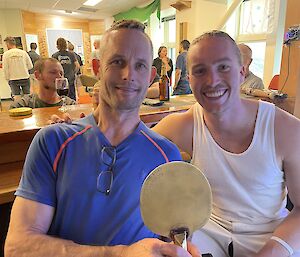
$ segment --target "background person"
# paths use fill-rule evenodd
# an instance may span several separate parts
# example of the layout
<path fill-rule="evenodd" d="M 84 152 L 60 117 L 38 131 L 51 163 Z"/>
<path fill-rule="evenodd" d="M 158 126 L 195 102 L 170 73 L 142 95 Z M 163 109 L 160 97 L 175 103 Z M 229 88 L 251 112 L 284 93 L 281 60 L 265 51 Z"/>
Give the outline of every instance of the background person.
<path fill-rule="evenodd" d="M 139 203 L 141 186 L 147 175 L 157 166 L 168 161 L 180 159 L 180 153 L 174 144 L 152 131 L 140 120 L 139 111 L 141 103 L 145 96 L 149 83 L 155 75 L 155 70 L 151 67 L 153 52 L 151 40 L 144 31 L 144 24 L 134 21 L 120 21 L 104 34 L 100 51 L 101 63 L 100 68 L 99 107 L 93 114 L 72 124 L 57 124 L 41 129 L 34 138 L 27 155 L 21 181 L 13 207 L 9 230 L 5 246 L 5 255 L 51 256 L 84 256 L 177 257 L 200 257 L 195 248 L 189 243 L 190 254 L 176 245 L 163 242 L 155 238 L 146 237 L 158 237 L 146 228 L 141 217 Z"/>
<path fill-rule="evenodd" d="M 95 49 L 91 54 L 91 58 L 92 74 L 97 78 L 99 78 L 99 73 L 100 57 L 100 51 L 99 53 L 100 45 L 100 40 L 98 39 L 96 39 L 93 44 Z"/>
<path fill-rule="evenodd" d="M 240 85 L 244 79 L 245 69 L 242 63 L 239 49 L 233 39 L 225 32 L 213 31 L 204 34 L 193 41 L 188 53 L 188 65 L 190 85 L 197 102 L 190 110 L 184 113 L 168 115 L 154 127 L 155 131 L 172 140 L 178 147 L 192 156 L 192 163 L 201 169 L 207 177 L 212 189 L 213 208 L 210 220 L 203 228 L 193 234 L 192 241 L 204 252 L 209 252 L 218 257 L 229 256 L 277 257 L 289 256 L 298 257 L 300 248 L 299 234 L 300 230 L 300 175 L 299 171 L 300 141 L 300 121 L 295 117 L 267 102 L 245 99 L 240 97 Z M 293 210 L 289 213 L 286 207 L 287 190 L 294 205 Z"/>
<path fill-rule="evenodd" d="M 77 91 L 76 89 L 77 95 L 78 98 L 79 96 L 79 87 L 82 86 L 79 76 L 82 74 L 82 68 L 83 64 L 81 56 L 75 52 L 74 51 L 74 45 L 70 42 L 68 40 L 68 51 L 72 53 L 74 53 L 75 56 L 77 60 L 79 65 L 79 69 L 75 75 L 75 84 Z"/>
<path fill-rule="evenodd" d="M 64 76 L 68 79 L 69 85 L 69 91 L 68 96 L 76 101 L 75 79 L 75 75 L 79 68 L 80 67 L 75 55 L 76 54 L 67 51 L 67 41 L 63 38 L 58 38 L 57 41 L 57 48 L 59 51 L 53 54 L 52 57 L 58 60 L 61 64 L 64 70 Z"/>
<path fill-rule="evenodd" d="M 23 96 L 21 99 L 15 101 L 11 104 L 10 109 L 15 108 L 23 107 L 38 108 L 47 107 L 60 106 L 64 103 L 61 98 L 57 93 L 55 85 L 55 79 L 63 77 L 64 73 L 63 69 L 60 63 L 56 59 L 52 58 L 43 58 L 45 59 L 40 59 L 35 62 L 34 69 L 34 74 L 37 80 L 39 89 L 37 93 L 31 93 L 33 94 Z M 66 105 L 72 105 L 77 103 L 73 99 L 66 97 L 65 101 Z"/>
<path fill-rule="evenodd" d="M 16 42 L 14 37 L 6 37 L 4 40 L 7 45 L 8 51 L 4 52 L 3 57 L 3 66 L 5 77 L 11 89 L 12 98 L 15 99 L 20 98 L 21 94 L 25 95 L 26 94 L 30 94 L 30 87 L 29 74 L 28 70 L 32 69 L 33 65 L 30 58 L 26 52 L 26 51 L 16 48 Z"/>
<path fill-rule="evenodd" d="M 157 73 L 160 78 L 161 74 L 161 68 L 163 63 L 165 65 L 168 77 L 171 79 L 172 74 L 173 70 L 173 66 L 172 59 L 168 58 L 167 55 L 167 48 L 164 46 L 160 46 L 158 50 L 158 57 L 154 59 L 152 66 L 156 67 Z"/>
<path fill-rule="evenodd" d="M 28 51 L 28 54 L 31 60 L 33 65 L 34 65 L 36 61 L 40 58 L 40 55 L 36 53 L 37 45 L 37 44 L 33 42 L 31 43 L 30 44 L 30 51 Z M 34 86 L 35 88 L 35 83 L 36 79 L 34 75 L 34 68 L 33 68 L 29 70 L 30 78 L 30 82 L 31 92 L 36 92 Z"/>
<path fill-rule="evenodd" d="M 182 40 L 180 44 L 179 52 L 179 56 L 177 57 L 176 64 L 175 77 L 175 81 L 173 89 L 173 95 L 179 95 L 188 94 L 192 93 L 189 84 L 188 76 L 186 58 L 187 60 L 187 52 L 191 43 L 187 40 Z"/>
<path fill-rule="evenodd" d="M 33 42 L 34 43 L 30 43 L 30 51 L 28 51 L 28 54 L 31 60 L 33 65 L 34 65 L 36 61 L 40 58 L 40 55 L 36 53 L 37 45 L 37 44 Z M 29 70 L 29 74 L 33 74 L 34 72 L 34 68 L 33 68 Z"/>
<path fill-rule="evenodd" d="M 245 79 L 242 83 L 241 86 L 241 90 L 242 92 L 246 92 L 248 88 L 254 89 L 258 89 L 262 90 L 264 89 L 264 85 L 262 79 L 253 74 L 250 70 L 250 68 L 249 68 L 252 62 L 252 51 L 250 47 L 244 44 L 238 44 L 238 47 L 241 53 L 242 61 L 245 71 Z"/>

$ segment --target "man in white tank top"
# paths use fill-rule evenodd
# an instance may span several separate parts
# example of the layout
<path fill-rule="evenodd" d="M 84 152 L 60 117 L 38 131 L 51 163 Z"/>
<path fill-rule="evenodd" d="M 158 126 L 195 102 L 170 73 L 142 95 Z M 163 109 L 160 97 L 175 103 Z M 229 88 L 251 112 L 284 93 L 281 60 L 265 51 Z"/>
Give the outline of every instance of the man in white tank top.
<path fill-rule="evenodd" d="M 269 257 L 300 256 L 300 186 L 300 121 L 295 117 L 277 108 L 272 104 L 240 98 L 240 84 L 244 81 L 245 69 L 242 64 L 239 50 L 233 39 L 224 32 L 212 31 L 197 38 L 193 41 L 189 50 L 187 59 L 190 85 L 197 102 L 190 110 L 184 113 L 170 115 L 163 119 L 154 129 L 177 144 L 181 149 L 192 156 L 192 163 L 200 168 L 206 175 L 212 187 L 213 197 L 213 212 L 209 223 L 202 229 L 193 234 L 192 241 L 204 252 L 210 252 L 216 257 L 230 256 L 241 257 Z M 293 210 L 289 213 L 285 208 L 287 189 L 294 206 Z"/>

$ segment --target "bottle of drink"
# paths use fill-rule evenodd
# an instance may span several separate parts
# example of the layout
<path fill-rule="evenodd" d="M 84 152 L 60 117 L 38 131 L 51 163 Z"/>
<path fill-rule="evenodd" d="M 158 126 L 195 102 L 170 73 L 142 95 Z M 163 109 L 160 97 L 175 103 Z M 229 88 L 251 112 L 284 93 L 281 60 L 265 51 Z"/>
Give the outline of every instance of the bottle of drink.
<path fill-rule="evenodd" d="M 170 83 L 169 77 L 168 77 L 166 69 L 166 65 L 163 63 L 162 62 L 161 72 L 161 76 L 159 82 L 159 100 L 162 101 L 169 101 L 170 97 L 169 89 Z"/>

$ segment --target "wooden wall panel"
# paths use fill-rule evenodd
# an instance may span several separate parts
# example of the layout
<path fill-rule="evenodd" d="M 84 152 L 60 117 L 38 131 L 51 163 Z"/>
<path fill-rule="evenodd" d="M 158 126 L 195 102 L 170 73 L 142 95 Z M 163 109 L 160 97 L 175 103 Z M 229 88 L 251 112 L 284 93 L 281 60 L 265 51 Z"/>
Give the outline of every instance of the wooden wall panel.
<path fill-rule="evenodd" d="M 288 66 L 289 68 L 289 76 L 286 84 L 284 88 L 283 92 L 287 93 L 290 96 L 296 96 L 296 92 L 297 86 L 300 80 L 300 54 L 299 41 L 293 41 L 290 47 L 290 56 L 288 59 L 288 51 L 289 51 L 288 47 L 283 47 L 282 59 L 281 66 L 279 81 L 281 87 L 282 87 L 287 76 L 288 72 Z M 288 0 L 287 3 L 286 17 L 285 26 L 285 33 L 290 26 L 296 25 L 300 25 L 300 17 L 299 13 L 300 7 L 300 0 Z"/>
<path fill-rule="evenodd" d="M 105 30 L 105 26 L 103 21 L 89 21 L 89 31 L 90 35 L 99 35 L 103 34 L 103 33 Z"/>
<path fill-rule="evenodd" d="M 96 20 L 78 19 L 70 17 L 49 15 L 43 14 L 34 13 L 26 11 L 22 11 L 23 26 L 25 34 L 37 34 L 40 52 L 42 57 L 48 57 L 48 49 L 46 37 L 46 28 L 57 28 L 53 22 L 54 18 L 60 17 L 62 21 L 60 28 L 65 29 L 81 29 L 83 34 L 83 42 L 85 58 L 86 61 L 85 66 L 91 65 L 89 63 L 91 51 L 90 35 L 100 35 L 104 33 L 105 29 L 104 20 Z M 85 71 L 87 67 L 84 67 Z"/>

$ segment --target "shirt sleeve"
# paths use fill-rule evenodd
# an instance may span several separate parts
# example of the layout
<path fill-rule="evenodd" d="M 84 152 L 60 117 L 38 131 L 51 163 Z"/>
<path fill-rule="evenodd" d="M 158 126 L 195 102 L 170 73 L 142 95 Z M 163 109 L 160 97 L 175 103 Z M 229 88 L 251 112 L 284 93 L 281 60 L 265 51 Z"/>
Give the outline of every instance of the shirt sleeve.
<path fill-rule="evenodd" d="M 51 132 L 56 125 L 52 125 L 41 130 L 37 133 L 32 142 L 29 148 L 26 158 L 20 183 L 15 195 L 19 196 L 48 205 L 55 207 L 56 205 L 56 180 L 57 174 L 54 172 L 53 165 L 56 154 L 59 150 L 54 145 L 57 141 L 57 137 L 54 137 L 55 133 Z M 55 144 L 58 146 L 60 144 Z"/>
<path fill-rule="evenodd" d="M 183 70 L 184 62 L 184 57 L 181 55 L 179 55 L 176 61 L 176 69 Z"/>
<path fill-rule="evenodd" d="M 4 52 L 3 59 L 3 66 L 5 78 L 8 82 L 9 79 L 9 66 L 8 62 L 7 57 Z"/>
<path fill-rule="evenodd" d="M 24 95 L 22 98 L 17 101 L 12 102 L 12 103 L 9 108 L 10 109 L 24 107 L 32 107 L 30 108 L 34 107 L 29 103 L 32 101 L 33 95 Z"/>

